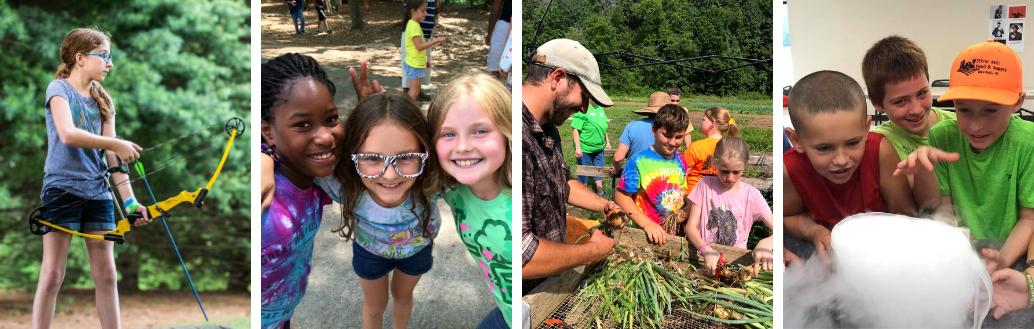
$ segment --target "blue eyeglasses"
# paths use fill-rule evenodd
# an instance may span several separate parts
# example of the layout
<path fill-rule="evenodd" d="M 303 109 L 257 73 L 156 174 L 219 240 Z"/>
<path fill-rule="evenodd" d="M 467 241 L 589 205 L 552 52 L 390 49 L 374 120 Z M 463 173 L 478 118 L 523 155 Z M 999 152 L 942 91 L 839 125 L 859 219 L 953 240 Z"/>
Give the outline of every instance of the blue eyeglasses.
<path fill-rule="evenodd" d="M 108 53 L 85 53 L 83 54 L 90 55 L 94 55 L 101 56 L 102 60 L 107 64 L 107 63 L 111 63 L 112 59 L 112 55 Z"/>

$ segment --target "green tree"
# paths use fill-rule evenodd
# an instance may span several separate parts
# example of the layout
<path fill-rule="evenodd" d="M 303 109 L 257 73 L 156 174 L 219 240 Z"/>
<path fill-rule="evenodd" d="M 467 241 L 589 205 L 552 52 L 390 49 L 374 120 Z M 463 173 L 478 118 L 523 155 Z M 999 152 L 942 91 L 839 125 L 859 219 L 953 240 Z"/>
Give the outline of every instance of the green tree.
<path fill-rule="evenodd" d="M 60 62 L 58 51 L 65 34 L 78 27 L 91 26 L 110 33 L 115 64 L 103 84 L 114 100 L 118 117 L 118 135 L 145 148 L 161 146 L 141 153 L 141 161 L 155 171 L 167 159 L 170 166 L 147 177 L 158 200 L 204 186 L 214 171 L 227 141 L 222 122 L 231 117 L 239 117 L 250 123 L 250 8 L 245 1 L 218 0 L 197 2 L 166 0 L 131 0 L 92 2 L 11 1 L 0 0 L 0 48 L 6 53 L 0 57 L 0 82 L 0 169 L 0 226 L 3 230 L 0 248 L 0 289 L 34 289 L 42 253 L 41 238 L 30 234 L 26 227 L 28 214 L 42 203 L 39 198 L 47 149 L 44 103 L 44 93 Z M 238 138 L 219 177 L 200 210 L 185 204 L 174 209 L 168 223 L 199 289 L 222 289 L 246 291 L 250 284 L 250 127 Z M 184 288 L 187 284 L 160 221 L 145 227 L 135 227 L 126 236 L 128 242 L 115 248 L 120 277 L 120 289 Z M 65 286 L 91 286 L 87 256 L 80 238 L 75 237 L 67 264 Z M 135 193 L 144 204 L 152 204 L 142 182 L 133 182 Z M 195 131 L 192 135 L 166 144 L 162 143 Z"/>
<path fill-rule="evenodd" d="M 524 50 L 531 51 L 546 41 L 558 38 L 569 38 L 580 42 L 594 53 L 620 51 L 663 60 L 670 60 L 715 55 L 744 58 L 771 59 L 772 10 L 770 4 L 756 0 L 739 1 L 709 0 L 619 0 L 613 1 L 573 0 L 569 1 L 554 1 L 542 21 L 542 28 L 534 44 Z M 719 96 L 771 94 L 772 69 L 770 64 L 762 64 L 718 73 L 712 73 L 669 65 L 656 65 L 622 70 L 600 69 L 605 90 L 618 94 L 641 95 L 673 86 L 680 86 L 684 93 L 715 95 Z M 546 10 L 547 0 L 524 1 L 523 12 L 524 22 L 523 26 L 524 42 L 530 43 L 538 21 Z M 713 70 L 747 64 L 743 61 L 713 58 L 681 63 L 691 66 Z M 651 61 L 625 56 L 600 56 L 599 63 L 617 66 L 645 64 Z"/>

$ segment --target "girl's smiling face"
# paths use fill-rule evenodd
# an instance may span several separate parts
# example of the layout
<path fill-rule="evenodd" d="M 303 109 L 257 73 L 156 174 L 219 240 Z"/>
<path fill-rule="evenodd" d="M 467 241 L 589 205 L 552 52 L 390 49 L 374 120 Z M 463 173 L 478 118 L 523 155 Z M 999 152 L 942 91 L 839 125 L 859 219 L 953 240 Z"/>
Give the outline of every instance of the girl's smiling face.
<path fill-rule="evenodd" d="M 91 80 L 101 82 L 104 80 L 113 65 L 113 61 L 105 61 L 101 55 L 87 55 L 86 53 L 100 53 L 111 54 L 109 41 L 104 40 L 101 45 L 86 52 L 81 54 L 82 58 L 78 61 L 82 64 L 83 71 Z"/>
<path fill-rule="evenodd" d="M 468 98 L 463 98 L 452 105 L 447 111 L 438 135 L 435 147 L 439 161 L 444 171 L 454 178 L 461 184 L 469 185 L 472 191 L 480 195 L 494 195 L 500 192 L 501 188 L 495 179 L 495 174 L 505 160 L 507 140 L 503 134 L 496 126 L 487 112 L 476 102 Z"/>
<path fill-rule="evenodd" d="M 292 182 L 296 187 L 304 189 L 312 185 L 312 178 L 332 175 L 338 159 L 334 153 L 344 136 L 344 132 L 338 117 L 338 110 L 326 86 L 313 78 L 305 77 L 289 85 L 285 102 L 273 108 L 273 122 L 262 121 L 262 134 L 269 145 L 275 149 L 282 162 L 278 171 Z"/>
<path fill-rule="evenodd" d="M 409 153 L 422 153 L 426 152 L 418 137 L 410 130 L 393 121 L 387 120 L 377 124 L 370 129 L 363 143 L 354 154 L 375 154 L 387 157 Z M 379 205 L 386 208 L 391 208 L 401 205 L 408 197 L 410 191 L 418 177 L 407 178 L 399 175 L 394 165 L 388 164 L 379 177 L 375 178 L 360 177 L 363 184 L 369 192 L 372 199 Z"/>

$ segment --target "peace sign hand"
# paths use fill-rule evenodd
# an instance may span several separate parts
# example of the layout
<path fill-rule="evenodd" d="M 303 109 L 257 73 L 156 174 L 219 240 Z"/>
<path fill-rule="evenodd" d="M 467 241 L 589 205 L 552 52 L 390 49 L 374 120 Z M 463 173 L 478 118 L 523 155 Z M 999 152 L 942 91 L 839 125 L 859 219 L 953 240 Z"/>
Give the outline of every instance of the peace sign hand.
<path fill-rule="evenodd" d="M 383 88 L 375 79 L 371 84 L 368 78 L 367 71 L 367 60 L 361 60 L 360 64 L 360 74 L 357 76 L 354 68 L 349 68 L 350 75 L 352 80 L 353 85 L 359 101 L 366 97 L 373 94 L 386 92 L 386 88 Z"/>

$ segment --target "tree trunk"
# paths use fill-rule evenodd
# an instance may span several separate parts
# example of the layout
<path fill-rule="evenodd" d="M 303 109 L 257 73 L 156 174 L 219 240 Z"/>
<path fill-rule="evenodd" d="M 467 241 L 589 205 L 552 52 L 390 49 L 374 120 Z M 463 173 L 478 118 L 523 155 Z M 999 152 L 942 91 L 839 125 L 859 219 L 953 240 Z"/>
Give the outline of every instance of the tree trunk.
<path fill-rule="evenodd" d="M 131 252 L 125 251 L 120 252 L 115 260 L 118 272 L 122 274 L 121 279 L 117 281 L 117 288 L 120 293 L 130 293 L 139 292 L 139 250 Z"/>
<path fill-rule="evenodd" d="M 350 30 L 356 30 L 367 31 L 369 28 L 363 19 L 362 11 L 360 6 L 362 2 L 359 0 L 350 0 L 349 3 L 350 15 L 352 22 Z"/>

